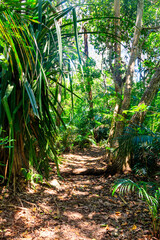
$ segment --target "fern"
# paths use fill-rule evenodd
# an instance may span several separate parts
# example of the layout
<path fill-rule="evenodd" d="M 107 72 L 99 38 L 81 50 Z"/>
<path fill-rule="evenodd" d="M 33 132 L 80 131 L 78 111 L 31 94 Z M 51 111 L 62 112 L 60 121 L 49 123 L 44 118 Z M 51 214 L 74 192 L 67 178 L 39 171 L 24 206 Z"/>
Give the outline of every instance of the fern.
<path fill-rule="evenodd" d="M 158 186 L 154 183 L 149 183 L 141 181 L 141 182 L 136 183 L 129 179 L 120 179 L 115 183 L 113 187 L 112 196 L 114 195 L 116 191 L 119 191 L 120 194 L 124 194 L 133 192 L 137 192 L 139 197 L 141 198 L 147 203 L 152 219 L 153 235 L 156 237 L 160 237 L 160 187 Z M 155 188 L 155 184 L 157 188 L 156 190 Z"/>
<path fill-rule="evenodd" d="M 133 170 L 135 173 L 143 176 L 147 175 L 152 174 L 155 172 L 158 158 L 159 158 L 160 141 L 160 133 L 154 133 L 149 129 L 142 127 L 136 126 L 132 126 L 132 128 L 128 127 L 125 132 L 125 134 L 118 138 L 119 143 L 119 147 L 114 150 L 117 152 L 118 156 L 121 156 L 119 164 L 123 164 L 123 160 L 121 163 L 121 160 L 125 159 L 126 156 L 131 156 L 131 166 Z"/>

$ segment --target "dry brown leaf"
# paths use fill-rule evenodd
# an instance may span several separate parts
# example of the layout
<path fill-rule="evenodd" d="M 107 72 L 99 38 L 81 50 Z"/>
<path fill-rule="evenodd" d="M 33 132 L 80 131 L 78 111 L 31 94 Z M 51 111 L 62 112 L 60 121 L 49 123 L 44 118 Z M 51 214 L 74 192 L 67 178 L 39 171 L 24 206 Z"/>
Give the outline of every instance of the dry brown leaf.
<path fill-rule="evenodd" d="M 137 226 L 135 225 L 133 225 L 132 230 L 136 230 L 137 228 Z"/>
<path fill-rule="evenodd" d="M 129 224 L 126 222 L 125 222 L 121 224 L 121 226 L 125 226 Z"/>
<path fill-rule="evenodd" d="M 116 215 L 119 216 L 121 215 L 121 212 L 115 212 Z"/>

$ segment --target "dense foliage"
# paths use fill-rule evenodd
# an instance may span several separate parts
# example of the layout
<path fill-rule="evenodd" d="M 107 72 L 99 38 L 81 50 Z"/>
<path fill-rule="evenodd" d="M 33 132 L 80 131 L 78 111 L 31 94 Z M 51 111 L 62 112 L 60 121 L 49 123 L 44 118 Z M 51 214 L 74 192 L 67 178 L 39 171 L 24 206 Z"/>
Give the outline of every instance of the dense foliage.
<path fill-rule="evenodd" d="M 57 155 L 62 151 L 69 151 L 76 147 L 84 148 L 90 145 L 99 143 L 106 146 L 112 165 L 118 171 L 123 169 L 129 156 L 128 164 L 137 173 L 148 175 L 155 170 L 159 160 L 159 85 L 159 30 L 160 14 L 159 1 L 142 0 L 134 1 L 119 0 L 94 1 L 90 0 L 77 2 L 71 1 L 56 2 L 39 0 L 13 1 L 1 1 L 0 13 L 0 121 L 2 143 L 1 143 L 0 174 L 1 178 L 10 179 L 11 175 L 15 183 L 17 175 L 21 175 L 22 169 L 34 173 L 38 173 L 47 177 L 49 172 L 49 161 L 54 159 L 59 175 L 58 160 Z M 3 147 L 2 142 L 6 143 L 7 138 L 8 147 Z M 142 21 L 140 22 L 138 14 L 141 14 Z M 131 65 L 136 66 L 130 71 Z"/>

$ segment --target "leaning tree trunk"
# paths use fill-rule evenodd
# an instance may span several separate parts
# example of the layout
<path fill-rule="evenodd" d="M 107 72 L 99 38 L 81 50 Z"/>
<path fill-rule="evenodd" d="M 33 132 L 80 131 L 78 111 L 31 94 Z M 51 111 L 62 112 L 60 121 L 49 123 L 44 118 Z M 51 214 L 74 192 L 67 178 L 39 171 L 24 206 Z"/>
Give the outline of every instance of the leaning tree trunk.
<path fill-rule="evenodd" d="M 149 106 L 156 95 L 160 87 L 160 68 L 158 68 L 152 78 L 143 95 L 138 105 L 138 106 L 142 106 L 140 105 L 144 104 L 147 106 Z M 147 111 L 142 111 L 144 112 L 137 112 L 133 115 L 131 119 L 128 127 L 127 134 L 130 134 L 129 130 L 132 129 L 133 126 L 137 125 L 141 126 L 145 118 Z M 131 170 L 130 169 L 131 161 L 130 156 L 125 156 L 127 157 L 122 159 L 121 158 L 121 163 L 123 167 L 123 171 Z M 123 160 L 125 159 L 125 161 Z"/>
<path fill-rule="evenodd" d="M 126 81 L 124 91 L 124 95 L 122 103 L 118 112 L 117 117 L 118 115 L 120 116 L 120 120 L 115 119 L 114 126 L 115 124 L 114 132 L 112 132 L 112 137 L 109 138 L 108 145 L 111 148 L 116 148 L 119 146 L 118 137 L 122 135 L 124 130 L 125 125 L 125 121 L 123 120 L 127 117 L 126 116 L 123 112 L 124 110 L 128 110 L 130 105 L 131 93 L 133 80 L 134 68 L 136 59 L 139 53 L 138 50 L 138 45 L 141 31 L 142 27 L 142 20 L 144 4 L 144 0 L 138 0 L 137 11 L 137 15 L 136 19 L 134 35 L 132 45 L 131 51 L 130 58 L 126 74 Z M 120 157 L 112 154 L 110 154 L 110 163 L 112 166 L 114 172 L 125 170 L 125 169 L 122 164 L 119 165 L 119 161 L 116 159 Z"/>
<path fill-rule="evenodd" d="M 139 106 L 143 104 L 144 104 L 147 106 L 149 106 L 159 90 L 160 86 L 160 67 L 159 67 L 154 74 L 143 95 L 138 105 Z M 117 170 L 130 171 L 130 157 L 129 155 L 125 157 L 123 155 L 123 160 L 119 155 L 118 157 L 118 161 L 116 158 L 116 164 L 115 166 L 113 161 L 111 166 L 110 164 L 106 171 L 107 175 L 108 174 L 112 173 L 113 174 L 117 172 Z M 147 111 L 142 111 L 144 112 L 136 112 L 132 117 L 129 123 L 128 129 L 127 132 L 127 136 L 129 133 L 129 129 L 136 125 L 142 125 L 143 122 L 145 118 Z M 121 169 L 117 167 L 117 162 L 120 165 L 118 166 L 122 168 Z"/>
<path fill-rule="evenodd" d="M 143 104 L 146 104 L 144 105 L 149 106 L 157 93 L 160 87 L 160 68 L 158 68 L 153 76 L 144 93 L 138 105 L 139 106 Z M 136 112 L 132 117 L 130 121 L 130 125 L 141 125 L 143 122 L 145 118 L 147 111 L 142 111 L 144 112 Z"/>

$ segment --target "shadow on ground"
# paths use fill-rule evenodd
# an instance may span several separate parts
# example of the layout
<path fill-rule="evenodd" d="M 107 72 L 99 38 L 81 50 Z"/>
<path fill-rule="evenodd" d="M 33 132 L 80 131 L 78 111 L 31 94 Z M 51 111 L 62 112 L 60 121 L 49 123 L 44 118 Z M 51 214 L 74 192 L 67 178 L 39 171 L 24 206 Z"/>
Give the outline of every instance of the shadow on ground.
<path fill-rule="evenodd" d="M 64 240 L 87 240 L 128 239 L 152 239 L 149 234 L 149 229 L 151 222 L 147 209 L 141 200 L 137 200 L 135 196 L 127 196 L 125 200 L 118 195 L 112 198 L 111 191 L 112 185 L 116 178 L 111 176 L 107 178 L 103 175 L 99 176 L 76 173 L 76 169 L 97 168 L 101 169 L 106 167 L 105 156 L 105 150 L 97 147 L 93 147 L 89 150 L 79 151 L 73 154 L 64 154 L 62 157 L 62 162 L 60 166 L 62 176 L 64 176 L 63 180 L 58 179 L 55 172 L 54 166 L 51 162 L 52 171 L 48 182 L 43 184 L 35 184 L 34 188 L 25 188 L 25 191 L 19 192 L 15 196 L 1 188 L 2 193 L 0 201 L 0 239 L 35 239 L 39 240 L 43 239 Z"/>

